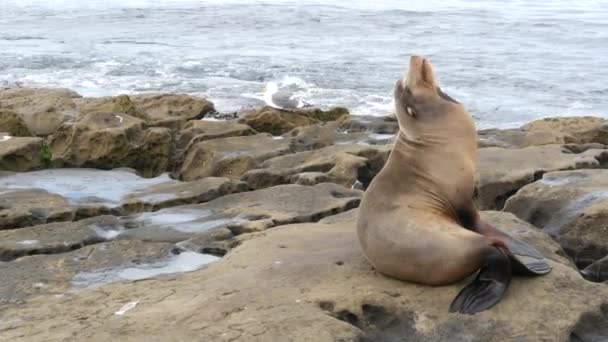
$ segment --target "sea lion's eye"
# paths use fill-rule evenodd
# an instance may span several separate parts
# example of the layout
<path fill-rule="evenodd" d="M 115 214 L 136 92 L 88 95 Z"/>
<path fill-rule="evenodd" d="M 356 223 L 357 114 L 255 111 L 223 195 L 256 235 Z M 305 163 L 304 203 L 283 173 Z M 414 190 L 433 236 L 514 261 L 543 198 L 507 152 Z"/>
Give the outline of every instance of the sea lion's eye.
<path fill-rule="evenodd" d="M 414 110 L 409 106 L 407 106 L 406 109 L 407 113 L 411 116 L 414 117 L 416 116 Z"/>

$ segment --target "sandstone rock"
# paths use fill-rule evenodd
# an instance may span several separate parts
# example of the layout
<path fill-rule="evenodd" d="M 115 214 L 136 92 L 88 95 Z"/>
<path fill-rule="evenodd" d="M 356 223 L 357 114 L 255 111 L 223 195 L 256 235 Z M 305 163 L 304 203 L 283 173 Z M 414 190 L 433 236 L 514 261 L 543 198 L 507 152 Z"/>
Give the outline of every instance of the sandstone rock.
<path fill-rule="evenodd" d="M 608 333 L 608 320 L 604 312 L 608 290 L 605 286 L 584 281 L 576 271 L 560 262 L 557 255 L 548 255 L 554 271 L 542 277 L 515 277 L 505 298 L 494 308 L 472 316 L 447 313 L 449 304 L 468 279 L 451 286 L 432 287 L 394 280 L 374 272 L 360 252 L 353 221 L 333 224 L 299 224 L 267 230 L 245 241 L 225 257 L 202 270 L 177 276 L 171 281 L 156 279 L 124 284 L 110 284 L 99 289 L 67 293 L 60 297 L 45 294 L 32 297 L 24 304 L 6 307 L 3 314 L 11 320 L 0 330 L 6 339 L 35 341 L 71 339 L 110 340 L 117 338 L 128 340 L 159 339 L 225 341 L 475 341 L 536 341 L 545 339 L 553 341 L 605 339 Z M 116 311 L 130 301 L 138 301 L 138 306 L 123 315 L 115 315 Z M 522 230 L 535 235 L 534 228 L 519 221 L 519 226 L 512 226 L 515 232 Z"/>
<path fill-rule="evenodd" d="M 44 144 L 42 138 L 30 137 L 13 137 L 0 134 L 0 170 L 5 171 L 26 171 L 38 169 L 50 163 L 51 156 L 47 145 Z"/>
<path fill-rule="evenodd" d="M 380 170 L 384 164 L 392 147 L 385 145 L 374 146 L 356 145 L 337 145 L 323 148 L 318 150 L 301 152 L 273 158 L 267 160 L 261 164 L 259 169 L 250 170 L 241 179 L 248 183 L 251 188 L 258 189 L 276 185 L 289 183 L 310 185 L 322 182 L 331 182 L 350 187 L 358 180 L 366 186 Z"/>
<path fill-rule="evenodd" d="M 224 177 L 235 179 L 239 179 L 245 172 L 256 167 L 265 160 L 289 152 L 289 142 L 285 139 L 275 139 L 271 136 L 267 134 L 258 134 L 249 136 L 233 137 L 203 141 L 197 143 L 190 146 L 186 152 L 184 161 L 178 173 L 181 180 L 188 181 L 211 176 Z"/>
<path fill-rule="evenodd" d="M 85 115 L 90 113 L 103 112 L 121 113 L 147 121 L 149 117 L 147 113 L 136 107 L 130 97 L 126 95 L 120 95 L 113 97 L 89 98 L 82 98 L 75 101 L 81 114 Z"/>
<path fill-rule="evenodd" d="M 547 145 L 545 146 L 533 146 L 521 149 L 483 148 L 478 151 L 476 180 L 477 184 L 477 202 L 481 209 L 501 209 L 507 199 L 522 187 L 540 178 L 545 172 L 585 168 L 596 168 L 600 166 L 600 160 L 604 160 L 608 155 L 608 150 L 592 149 L 579 153 L 575 153 L 571 150 L 558 145 Z"/>
<path fill-rule="evenodd" d="M 0 261 L 11 261 L 20 257 L 29 255 L 48 254 L 55 254 L 64 253 L 90 245 L 112 240 L 124 229 L 117 217 L 111 216 L 98 216 L 98 217 L 72 222 L 58 222 L 17 229 L 6 230 L 0 231 Z"/>
<path fill-rule="evenodd" d="M 150 213 L 145 213 L 123 218 L 123 224 L 128 230 L 121 233 L 121 238 L 132 238 L 148 241 L 156 241 L 177 242 L 199 236 L 215 235 L 215 239 L 227 239 L 245 233 L 264 230 L 277 225 L 299 222 L 315 222 L 326 216 L 334 214 L 356 207 L 360 201 L 361 192 L 346 189 L 330 182 L 313 186 L 286 185 L 250 192 L 246 192 L 224 196 L 203 204 L 173 207 Z"/>
<path fill-rule="evenodd" d="M 375 133 L 371 131 L 355 132 L 348 132 L 343 130 L 339 122 L 330 122 L 300 127 L 298 127 L 282 135 L 285 139 L 290 139 L 290 146 L 293 151 L 307 151 L 333 145 L 359 144 L 362 145 L 375 145 L 392 144 L 395 134 L 385 134 Z"/>
<path fill-rule="evenodd" d="M 383 116 L 374 116 L 352 115 L 340 120 L 340 129 L 345 132 L 369 132 L 379 134 L 389 134 L 394 135 L 400 130 L 395 116 L 391 115 Z"/>
<path fill-rule="evenodd" d="M 493 146 L 509 148 L 520 148 L 530 146 L 535 146 L 553 144 L 578 144 L 595 143 L 608 144 L 608 139 L 601 137 L 602 128 L 606 123 L 606 119 L 595 117 L 553 117 L 533 121 L 517 129 L 512 129 L 502 130 L 496 129 L 482 130 L 478 133 L 482 147 Z"/>
<path fill-rule="evenodd" d="M 248 125 L 259 132 L 264 132 L 276 135 L 281 135 L 297 127 L 310 125 L 315 123 L 322 122 L 334 121 L 348 115 L 348 111 L 344 108 L 337 107 L 326 111 L 319 109 L 299 109 L 287 111 L 283 110 L 279 110 L 271 107 L 264 107 L 252 114 L 246 115 L 238 121 Z"/>
<path fill-rule="evenodd" d="M 62 125 L 49 139 L 49 145 L 51 149 L 54 162 L 63 167 L 91 167 L 103 169 L 110 169 L 120 167 L 132 167 L 146 177 L 157 175 L 167 169 L 172 136 L 167 128 L 145 128 L 142 120 L 124 114 L 104 112 L 94 112 L 84 116 L 73 122 Z"/>
<path fill-rule="evenodd" d="M 239 122 L 248 125 L 259 132 L 269 133 L 273 135 L 280 135 L 300 126 L 307 126 L 318 122 L 318 120 L 297 113 L 280 110 L 269 107 L 264 107 L 259 111 L 252 115 L 246 116 L 240 119 Z"/>
<path fill-rule="evenodd" d="M 27 126 L 21 117 L 16 112 L 9 110 L 0 108 L 0 132 L 5 132 L 9 135 L 15 137 L 27 137 L 32 135 Z"/>
<path fill-rule="evenodd" d="M 222 196 L 239 192 L 247 191 L 249 187 L 244 183 L 227 178 L 209 177 L 189 182 L 170 181 L 139 190 L 132 193 L 123 198 L 120 205 L 121 213 L 133 213 L 145 211 L 155 211 L 164 208 L 179 205 L 207 202 Z"/>
<path fill-rule="evenodd" d="M 75 215 L 75 210 L 69 206 L 66 200 L 61 196 L 37 189 L 31 189 L 27 190 L 21 189 L 8 189 L 0 187 L 0 230 L 5 229 L 16 228 L 58 221 L 70 221 L 74 219 Z"/>
<path fill-rule="evenodd" d="M 85 247 L 76 251 L 62 254 L 24 257 L 14 261 L 0 264 L 0 303 L 5 302 L 9 303 L 22 301 L 31 295 L 49 294 L 53 295 L 84 288 L 92 288 L 113 282 L 132 282 L 136 280 L 149 278 L 156 275 L 194 270 L 217 258 L 187 251 L 180 257 L 181 251 L 172 244 L 158 243 L 144 243 L 140 241 L 116 241 Z M 184 261 L 197 261 L 196 265 L 184 264 Z"/>
<path fill-rule="evenodd" d="M 177 140 L 177 149 L 185 149 L 190 144 L 195 144 L 202 141 L 213 139 L 257 134 L 252 128 L 244 124 L 240 124 L 234 120 L 224 121 L 192 120 L 187 123 L 179 133 Z"/>
<path fill-rule="evenodd" d="M 608 170 L 579 170 L 546 173 L 542 179 L 522 188 L 511 198 L 507 202 L 505 210 L 510 212 L 544 230 L 556 238 L 581 269 L 586 267 L 608 255 L 608 178 Z"/>
<path fill-rule="evenodd" d="M 186 120 L 201 119 L 207 114 L 215 111 L 213 103 L 203 98 L 182 94 L 148 94 L 144 95 L 134 95 L 130 97 L 132 101 L 138 109 L 144 112 L 150 117 L 153 122 L 160 122 L 175 117 L 182 118 Z"/>
<path fill-rule="evenodd" d="M 22 118 L 31 133 L 38 136 L 45 136 L 54 132 L 63 122 L 78 117 L 78 113 L 74 100 L 81 96 L 70 90 L 58 88 L 59 89 L 35 88 L 10 88 L 5 90 L 0 89 L 0 108 L 14 111 Z"/>
<path fill-rule="evenodd" d="M 8 210 L 3 220 L 0 215 L 0 228 L 15 228 L 55 221 L 68 221 L 106 214 L 123 215 L 144 211 L 158 210 L 170 206 L 206 202 L 227 194 L 248 190 L 245 183 L 224 178 L 209 177 L 191 182 L 181 182 L 169 179 L 166 175 L 154 178 L 141 178 L 129 170 L 116 170 L 108 171 L 88 169 L 53 169 L 24 173 L 0 175 L 0 188 L 6 188 L 5 192 L 0 192 L 0 203 L 5 202 Z M 52 213 L 60 209 L 67 214 L 63 215 L 52 214 L 52 219 L 48 219 L 44 213 L 48 212 Z M 34 210 L 27 210 L 32 201 L 36 205 Z M 41 201 L 36 200 L 41 195 Z"/>

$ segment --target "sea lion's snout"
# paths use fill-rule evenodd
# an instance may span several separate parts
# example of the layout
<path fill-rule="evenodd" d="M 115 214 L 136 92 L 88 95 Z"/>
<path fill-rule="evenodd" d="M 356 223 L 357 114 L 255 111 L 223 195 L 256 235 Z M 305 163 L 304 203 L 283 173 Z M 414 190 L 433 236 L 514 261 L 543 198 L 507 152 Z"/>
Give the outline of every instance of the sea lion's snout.
<path fill-rule="evenodd" d="M 403 89 L 408 88 L 412 90 L 421 87 L 432 89 L 436 88 L 436 83 L 434 75 L 433 68 L 430 62 L 426 59 L 420 56 L 413 55 L 415 56 L 411 56 L 410 61 L 409 68 L 407 76 L 403 81 Z"/>

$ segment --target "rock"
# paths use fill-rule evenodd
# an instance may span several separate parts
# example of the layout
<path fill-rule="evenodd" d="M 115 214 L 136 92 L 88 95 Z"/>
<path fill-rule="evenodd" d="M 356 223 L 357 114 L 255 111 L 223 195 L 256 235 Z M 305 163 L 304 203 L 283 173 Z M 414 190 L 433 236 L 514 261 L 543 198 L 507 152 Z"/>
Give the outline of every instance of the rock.
<path fill-rule="evenodd" d="M 51 194 L 39 189 L 8 189 L 0 186 L 0 230 L 14 228 L 59 221 L 72 221 L 75 217 L 75 209 L 71 208 L 63 197 L 55 194 Z"/>
<path fill-rule="evenodd" d="M 247 191 L 248 187 L 244 182 L 236 181 L 228 178 L 206 177 L 206 178 L 188 182 L 170 181 L 139 190 L 129 194 L 122 199 L 120 206 L 123 213 L 133 213 L 145 211 L 155 211 L 164 208 L 180 205 L 207 202 L 226 195 L 234 193 Z"/>
<path fill-rule="evenodd" d="M 78 113 L 74 100 L 81 96 L 76 93 L 68 89 L 30 88 L 11 88 L 7 89 L 0 89 L 0 108 L 10 110 L 16 112 L 22 118 L 30 132 L 37 136 L 46 136 L 54 132 L 63 122 L 78 117 Z"/>
<path fill-rule="evenodd" d="M 493 129 L 479 131 L 480 142 L 482 147 L 495 146 L 509 148 L 519 148 L 531 146 L 536 146 L 552 144 L 580 144 L 595 143 L 608 144 L 608 138 L 602 139 L 601 136 L 602 127 L 606 123 L 606 119 L 595 117 L 553 117 L 533 121 L 517 129 L 509 129 L 505 130 Z"/>
<path fill-rule="evenodd" d="M 355 132 L 367 132 L 379 134 L 385 134 L 394 135 L 400 130 L 395 115 L 378 116 L 351 115 L 340 121 L 340 129 L 344 132 L 350 133 Z"/>
<path fill-rule="evenodd" d="M 130 167 L 136 170 L 146 177 L 158 175 L 167 169 L 172 136 L 168 129 L 155 127 L 146 129 L 142 120 L 125 114 L 104 112 L 94 112 L 83 116 L 74 122 L 63 124 L 49 139 L 49 144 L 53 157 L 53 162 L 62 167 L 91 167 L 103 169 L 110 169 L 120 167 Z"/>
<path fill-rule="evenodd" d="M 239 179 L 245 172 L 256 167 L 265 160 L 289 152 L 289 142 L 285 139 L 276 139 L 267 134 L 225 138 L 202 141 L 191 145 L 185 153 L 184 161 L 178 173 L 180 180 L 189 181 L 211 176 Z"/>
<path fill-rule="evenodd" d="M 0 108 L 0 132 L 5 132 L 9 135 L 15 137 L 28 137 L 32 135 L 23 119 L 16 112 L 9 110 Z"/>
<path fill-rule="evenodd" d="M 608 282 L 608 256 L 605 257 L 594 262 L 581 271 L 585 278 L 591 281 L 598 282 Z"/>
<path fill-rule="evenodd" d="M 38 169 L 49 164 L 51 157 L 48 147 L 41 138 L 33 137 L 13 137 L 0 134 L 0 170 L 7 171 L 26 171 Z"/>
<path fill-rule="evenodd" d="M 188 145 L 192 144 L 192 145 L 202 141 L 221 138 L 240 136 L 252 135 L 257 133 L 252 128 L 246 125 L 238 123 L 236 120 L 223 121 L 195 120 L 190 120 L 179 133 L 177 140 L 177 149 L 185 149 Z"/>
<path fill-rule="evenodd" d="M 374 146 L 356 145 L 337 145 L 323 148 L 317 150 L 294 153 L 269 159 L 263 162 L 258 169 L 252 170 L 243 175 L 242 180 L 248 183 L 250 187 L 257 189 L 288 183 L 311 185 L 321 182 L 333 182 L 350 188 L 358 180 L 363 183 L 365 187 L 382 168 L 392 147 L 385 145 Z"/>
<path fill-rule="evenodd" d="M 360 145 L 377 145 L 392 144 L 395 134 L 382 134 L 370 132 L 345 132 L 337 121 L 330 122 L 300 127 L 298 127 L 282 135 L 285 139 L 290 139 L 290 146 L 293 151 L 307 151 L 333 145 L 359 144 Z"/>
<path fill-rule="evenodd" d="M 161 122 L 171 118 L 181 118 L 186 120 L 201 119 L 207 114 L 215 111 L 213 103 L 203 98 L 182 94 L 148 94 L 144 95 L 134 95 L 130 97 L 132 101 L 138 109 L 144 112 L 150 117 L 153 122 Z"/>
<path fill-rule="evenodd" d="M 159 243 L 146 243 L 139 241 L 116 241 L 85 247 L 73 252 L 44 256 L 36 256 L 24 257 L 14 261 L 0 264 L 0 303 L 5 302 L 11 303 L 23 301 L 31 295 L 48 294 L 62 296 L 71 291 L 97 287 L 112 282 L 124 282 L 131 283 L 137 280 L 150 278 L 158 275 L 195 270 L 218 258 L 191 252 L 183 252 L 171 244 Z"/>
<path fill-rule="evenodd" d="M 117 217 L 111 216 L 98 216 L 98 217 L 72 222 L 58 222 L 17 229 L 6 230 L 0 231 L 0 261 L 11 261 L 18 258 L 29 255 L 48 254 L 55 254 L 64 253 L 91 245 L 115 239 L 124 228 Z"/>
<path fill-rule="evenodd" d="M 581 269 L 608 256 L 608 228 L 606 224 L 608 220 L 608 170 L 579 170 L 546 173 L 540 180 L 524 187 L 508 200 L 504 209 L 544 230 L 556 238 L 565 250 Z"/>
<path fill-rule="evenodd" d="M 0 193 L 0 203 L 6 202 L 6 209 L 12 208 L 4 219 L 0 215 L 0 228 L 15 228 L 56 221 L 68 221 L 105 214 L 124 215 L 144 211 L 158 210 L 170 206 L 206 202 L 230 193 L 246 191 L 247 187 L 245 183 L 224 178 L 209 177 L 191 182 L 181 182 L 169 179 L 166 174 L 155 178 L 141 178 L 130 170 L 116 170 L 108 171 L 89 169 L 54 169 L 23 173 L 0 175 L 0 189 L 7 189 L 4 193 Z M 62 215 L 53 214 L 49 220 L 44 213 L 56 211 L 55 207 L 68 214 Z M 34 203 L 35 210 L 27 209 Z M 41 201 L 36 200 L 41 195 Z"/>
<path fill-rule="evenodd" d="M 147 113 L 136 107 L 130 97 L 126 95 L 120 95 L 113 97 L 89 98 L 83 98 L 76 100 L 78 108 L 82 115 L 85 115 L 91 113 L 103 112 L 120 113 L 124 114 L 147 121 L 150 119 Z"/>
<path fill-rule="evenodd" d="M 297 127 L 310 125 L 319 122 L 318 120 L 297 113 L 280 110 L 269 107 L 264 107 L 259 111 L 252 115 L 249 115 L 239 119 L 239 122 L 247 125 L 259 132 L 263 132 L 278 136 L 287 132 Z"/>
<path fill-rule="evenodd" d="M 128 230 L 122 233 L 121 238 L 138 239 L 146 241 L 156 241 L 177 242 L 196 237 L 214 235 L 216 239 L 225 240 L 241 234 L 264 230 L 281 224 L 318 221 L 326 216 L 336 214 L 358 206 L 362 192 L 350 190 L 331 183 L 326 183 L 313 186 L 285 185 L 251 192 L 246 192 L 224 196 L 203 204 L 173 207 L 150 213 L 145 213 L 123 218 L 124 225 Z"/>
<path fill-rule="evenodd" d="M 608 155 L 608 150 L 592 149 L 579 153 L 575 153 L 571 150 L 559 145 L 547 145 L 545 146 L 533 146 L 521 149 L 509 149 L 493 147 L 478 149 L 476 178 L 477 192 L 477 203 L 481 209 L 501 209 L 507 199 L 522 187 L 540 178 L 544 173 L 553 171 L 586 168 L 597 168 Z"/>
<path fill-rule="evenodd" d="M 239 121 L 250 126 L 257 131 L 269 133 L 275 135 L 281 135 L 297 127 L 311 125 L 320 122 L 336 121 L 348 115 L 348 111 L 344 108 L 338 107 L 325 111 L 320 109 L 297 109 L 288 111 L 276 109 L 271 107 L 264 107 L 252 114 L 248 114 L 242 117 Z"/>
<path fill-rule="evenodd" d="M 165 338 L 174 340 L 243 341 L 484 341 L 535 341 L 544 339 L 554 341 L 604 339 L 608 336 L 608 318 L 605 313 L 608 290 L 605 286 L 584 281 L 577 271 L 555 260 L 559 256 L 549 255 L 552 272 L 542 277 L 515 277 L 505 298 L 494 308 L 472 316 L 448 313 L 449 304 L 468 280 L 449 286 L 434 287 L 399 281 L 381 275 L 374 271 L 360 252 L 353 222 L 330 224 L 307 223 L 280 227 L 255 234 L 225 256 L 202 270 L 173 277 L 171 281 L 156 279 L 131 283 L 113 283 L 99 289 L 67 293 L 60 297 L 44 294 L 30 298 L 21 305 L 6 306 L 2 315 L 11 320 L 0 328 L 5 339 L 34 341 L 72 339 L 87 339 L 112 340 L 120 331 L 120 338 L 126 340 Z M 123 315 L 114 315 L 120 308 L 131 301 L 138 301 L 138 305 Z M 528 225 L 520 223 L 516 230 L 535 231 Z M 546 243 L 551 245 L 551 240 L 545 236 Z M 38 277 L 40 273 L 29 271 Z"/>

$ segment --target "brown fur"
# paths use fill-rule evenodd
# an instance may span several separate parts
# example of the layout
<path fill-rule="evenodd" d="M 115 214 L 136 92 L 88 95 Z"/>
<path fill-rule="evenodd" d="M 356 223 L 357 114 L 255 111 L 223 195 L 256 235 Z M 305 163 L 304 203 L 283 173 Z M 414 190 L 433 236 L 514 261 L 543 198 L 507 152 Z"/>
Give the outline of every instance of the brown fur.
<path fill-rule="evenodd" d="M 433 285 L 449 284 L 461 280 L 484 265 L 483 254 L 497 242 L 473 231 L 462 228 L 467 221 L 477 222 L 479 216 L 473 203 L 475 161 L 477 136 L 474 122 L 463 106 L 441 92 L 437 86 L 431 63 L 419 56 L 412 56 L 407 79 L 397 81 L 395 88 L 396 112 L 400 128 L 395 144 L 386 165 L 370 184 L 362 200 L 357 226 L 358 234 L 364 254 L 370 262 L 379 272 L 399 279 Z"/>

